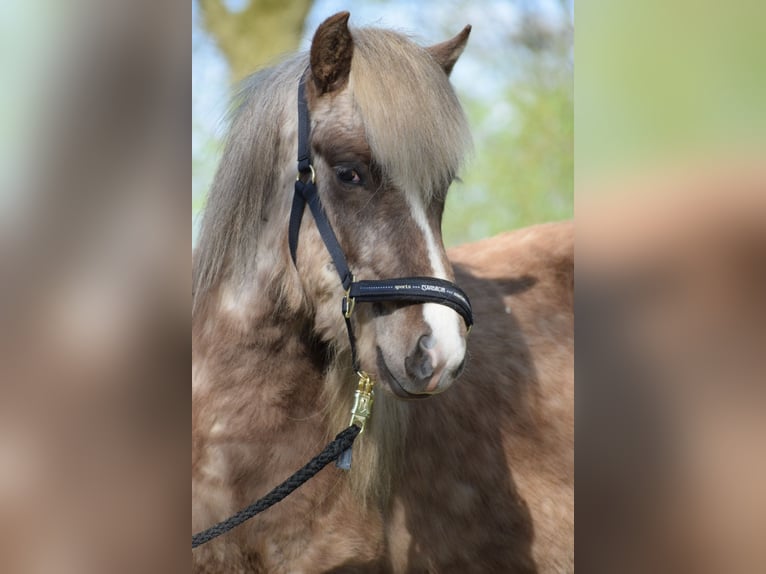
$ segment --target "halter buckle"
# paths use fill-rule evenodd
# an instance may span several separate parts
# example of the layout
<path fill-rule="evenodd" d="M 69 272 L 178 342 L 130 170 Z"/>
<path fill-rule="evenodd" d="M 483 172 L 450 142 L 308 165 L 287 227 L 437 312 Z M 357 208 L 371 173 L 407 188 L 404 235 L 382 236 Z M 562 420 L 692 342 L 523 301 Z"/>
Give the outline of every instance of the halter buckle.
<path fill-rule="evenodd" d="M 352 315 L 355 308 L 355 298 L 352 298 L 350 294 L 351 292 L 351 285 L 349 287 L 345 292 L 343 303 L 343 314 L 346 319 L 350 319 Z M 352 285 L 355 281 L 355 278 L 352 274 L 352 279 L 351 283 Z M 360 373 L 360 377 L 362 376 Z"/>

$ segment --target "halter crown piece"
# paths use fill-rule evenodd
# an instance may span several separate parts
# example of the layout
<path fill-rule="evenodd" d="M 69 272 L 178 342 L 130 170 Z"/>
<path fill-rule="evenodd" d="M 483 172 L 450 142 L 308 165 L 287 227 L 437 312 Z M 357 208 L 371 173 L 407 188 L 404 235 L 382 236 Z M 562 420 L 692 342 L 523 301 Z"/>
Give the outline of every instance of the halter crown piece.
<path fill-rule="evenodd" d="M 456 285 L 446 280 L 429 277 L 409 277 L 390 279 L 356 281 L 350 270 L 343 251 L 327 218 L 318 193 L 315 172 L 311 162 L 310 128 L 311 124 L 305 93 L 305 82 L 308 74 L 304 73 L 298 88 L 298 171 L 289 224 L 289 246 L 292 259 L 295 265 L 300 227 L 305 206 L 308 204 L 322 239 L 332 259 L 345 292 L 341 307 L 348 334 L 352 357 L 352 365 L 359 377 L 350 424 L 359 426 L 362 431 L 370 415 L 374 396 L 374 381 L 360 367 L 356 350 L 355 338 L 351 319 L 356 303 L 392 301 L 418 303 L 437 303 L 449 307 L 462 316 L 469 331 L 473 324 L 472 309 L 467 295 Z M 349 470 L 351 462 L 351 448 L 338 458 L 337 466 Z"/>

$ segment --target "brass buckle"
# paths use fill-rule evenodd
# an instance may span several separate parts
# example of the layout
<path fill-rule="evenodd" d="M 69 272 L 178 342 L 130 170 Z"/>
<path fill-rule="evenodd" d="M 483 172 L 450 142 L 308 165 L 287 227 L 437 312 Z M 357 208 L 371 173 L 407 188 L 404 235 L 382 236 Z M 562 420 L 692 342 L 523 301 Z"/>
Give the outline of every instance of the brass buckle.
<path fill-rule="evenodd" d="M 351 289 L 351 284 L 346 291 L 344 296 L 345 306 L 344 318 L 350 319 L 352 315 L 355 308 L 355 299 L 350 296 Z M 355 278 L 352 274 L 352 279 L 351 283 L 352 285 L 355 281 Z"/>

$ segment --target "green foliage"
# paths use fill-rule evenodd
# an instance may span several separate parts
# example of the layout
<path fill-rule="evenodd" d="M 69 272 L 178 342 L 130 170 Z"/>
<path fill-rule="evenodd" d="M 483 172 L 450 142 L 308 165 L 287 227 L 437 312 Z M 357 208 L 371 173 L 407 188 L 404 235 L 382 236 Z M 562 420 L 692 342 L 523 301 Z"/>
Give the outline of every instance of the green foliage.
<path fill-rule="evenodd" d="M 573 102 L 571 85 L 563 80 L 547 85 L 513 85 L 498 100 L 511 116 L 510 122 L 498 122 L 511 127 L 496 131 L 491 124 L 496 103 L 484 100 L 463 101 L 472 126 L 478 126 L 475 155 L 463 177 L 451 190 L 444 216 L 445 244 L 453 245 L 482 238 L 507 230 L 542 222 L 573 217 Z"/>

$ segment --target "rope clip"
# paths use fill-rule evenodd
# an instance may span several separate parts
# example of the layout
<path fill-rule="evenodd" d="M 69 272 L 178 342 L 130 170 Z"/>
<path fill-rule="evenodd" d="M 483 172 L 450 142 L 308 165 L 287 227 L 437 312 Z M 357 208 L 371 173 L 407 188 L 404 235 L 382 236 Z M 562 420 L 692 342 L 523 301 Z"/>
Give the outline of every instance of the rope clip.
<path fill-rule="evenodd" d="M 363 371 L 358 371 L 359 380 L 356 392 L 354 398 L 354 404 L 351 413 L 350 425 L 357 425 L 360 429 L 360 434 L 364 431 L 365 425 L 371 414 L 371 411 L 374 400 L 374 393 L 373 388 L 375 383 L 367 373 Z"/>

